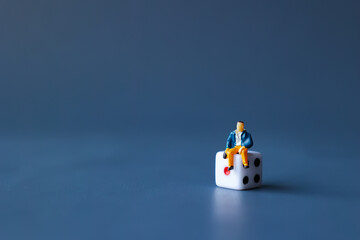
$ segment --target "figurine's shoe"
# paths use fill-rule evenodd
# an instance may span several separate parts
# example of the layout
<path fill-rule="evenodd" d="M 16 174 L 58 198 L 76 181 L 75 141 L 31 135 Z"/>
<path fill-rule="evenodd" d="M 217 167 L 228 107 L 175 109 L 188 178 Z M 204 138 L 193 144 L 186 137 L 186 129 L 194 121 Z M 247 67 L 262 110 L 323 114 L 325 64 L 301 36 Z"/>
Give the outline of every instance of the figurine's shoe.
<path fill-rule="evenodd" d="M 224 151 L 223 156 L 223 158 L 226 159 L 227 157 L 227 155 Z"/>
<path fill-rule="evenodd" d="M 243 163 L 243 167 L 246 169 L 249 168 L 249 165 L 244 165 Z"/>
<path fill-rule="evenodd" d="M 229 171 L 234 169 L 234 166 L 230 166 L 228 169 Z"/>

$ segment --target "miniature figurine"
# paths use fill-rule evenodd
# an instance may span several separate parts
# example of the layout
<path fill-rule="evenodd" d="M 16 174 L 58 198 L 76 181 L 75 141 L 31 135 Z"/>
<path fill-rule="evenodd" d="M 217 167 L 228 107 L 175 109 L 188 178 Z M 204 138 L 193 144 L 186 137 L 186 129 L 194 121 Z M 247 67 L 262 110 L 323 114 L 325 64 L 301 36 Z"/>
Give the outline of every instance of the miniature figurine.
<path fill-rule="evenodd" d="M 249 166 L 247 152 L 248 154 L 248 149 L 252 147 L 253 145 L 253 141 L 250 133 L 247 132 L 244 128 L 244 122 L 242 121 L 238 121 L 236 130 L 232 131 L 229 135 L 228 139 L 227 140 L 226 149 L 223 155 L 224 159 L 228 158 L 228 165 L 229 165 L 228 169 L 229 171 L 233 169 L 234 169 L 234 154 L 238 153 L 241 155 L 242 159 L 242 163 L 244 168 L 248 168 Z"/>

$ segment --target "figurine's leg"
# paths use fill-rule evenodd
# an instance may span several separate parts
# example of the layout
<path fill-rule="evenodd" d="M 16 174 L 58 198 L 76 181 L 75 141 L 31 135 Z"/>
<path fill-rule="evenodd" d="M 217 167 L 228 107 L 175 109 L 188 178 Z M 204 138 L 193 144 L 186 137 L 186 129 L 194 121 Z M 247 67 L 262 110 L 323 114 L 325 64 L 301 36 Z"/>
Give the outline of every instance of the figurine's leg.
<path fill-rule="evenodd" d="M 241 146 L 237 146 L 231 149 L 229 149 L 228 154 L 229 163 L 229 167 L 234 166 L 234 153 L 235 155 L 238 151 L 240 147 Z"/>
<path fill-rule="evenodd" d="M 223 154 L 227 156 L 223 158 L 225 159 L 228 158 L 230 152 L 230 148 L 227 148 L 224 153 L 226 154 Z"/>
<path fill-rule="evenodd" d="M 248 159 L 247 155 L 248 149 L 244 147 L 241 151 L 240 153 L 242 158 L 243 164 L 245 167 L 248 167 Z"/>

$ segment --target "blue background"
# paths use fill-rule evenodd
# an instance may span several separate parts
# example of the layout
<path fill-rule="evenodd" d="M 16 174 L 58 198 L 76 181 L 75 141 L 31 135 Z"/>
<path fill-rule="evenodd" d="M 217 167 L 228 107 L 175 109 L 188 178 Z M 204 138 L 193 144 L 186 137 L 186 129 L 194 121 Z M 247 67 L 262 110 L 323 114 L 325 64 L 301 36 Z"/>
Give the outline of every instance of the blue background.
<path fill-rule="evenodd" d="M 356 1 L 187 1 L 43 0 L 0 0 L 0 9 L 0 239 L 273 239 L 360 239 L 359 145 L 360 127 L 359 97 L 360 77 L 360 3 Z M 238 120 L 243 120 L 255 143 L 253 149 L 262 152 L 264 159 L 263 188 L 249 191 L 235 191 L 217 188 L 214 181 L 215 152 L 224 150 L 227 134 L 234 129 Z"/>

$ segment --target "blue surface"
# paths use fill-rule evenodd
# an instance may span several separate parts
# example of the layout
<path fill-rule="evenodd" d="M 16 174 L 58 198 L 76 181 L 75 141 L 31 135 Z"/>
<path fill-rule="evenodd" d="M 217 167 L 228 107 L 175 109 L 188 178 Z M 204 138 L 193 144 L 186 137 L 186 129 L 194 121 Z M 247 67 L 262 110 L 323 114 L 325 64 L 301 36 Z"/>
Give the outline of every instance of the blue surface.
<path fill-rule="evenodd" d="M 56 239 L 290 239 L 360 239 L 359 145 L 360 127 L 359 95 L 360 83 L 360 43 L 359 1 L 345 0 L 204 1 L 132 0 L 34 0 L 1 0 L 0 8 L 0 240 L 31 239 L 41 240 Z M 264 186 L 260 189 L 240 192 L 217 188 L 214 182 L 215 153 L 224 149 L 227 137 L 240 119 L 255 141 L 252 149 L 264 155 Z"/>
<path fill-rule="evenodd" d="M 149 143 L 139 148 L 134 146 L 135 138 L 115 136 L 74 136 L 25 138 L 15 137 L 1 141 L 2 154 L 0 186 L 1 192 L 0 205 L 2 212 L 0 217 L 2 226 L 0 234 L 3 239 L 132 239 L 137 238 L 150 239 L 225 239 L 279 239 L 357 239 L 360 235 L 358 218 L 360 211 L 360 184 L 357 180 L 359 165 L 359 155 L 328 145 L 334 151 L 317 150 L 294 139 L 254 135 L 256 140 L 255 150 L 260 150 L 264 156 L 263 187 L 255 190 L 243 191 L 228 190 L 216 187 L 214 181 L 214 163 L 215 153 L 223 143 L 218 136 L 205 135 L 201 136 L 180 136 L 174 141 L 168 142 L 168 136 L 142 136 Z M 227 134 L 222 135 L 224 142 Z M 166 148 L 159 147 L 166 144 Z"/>

